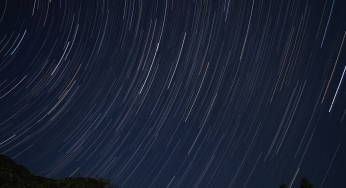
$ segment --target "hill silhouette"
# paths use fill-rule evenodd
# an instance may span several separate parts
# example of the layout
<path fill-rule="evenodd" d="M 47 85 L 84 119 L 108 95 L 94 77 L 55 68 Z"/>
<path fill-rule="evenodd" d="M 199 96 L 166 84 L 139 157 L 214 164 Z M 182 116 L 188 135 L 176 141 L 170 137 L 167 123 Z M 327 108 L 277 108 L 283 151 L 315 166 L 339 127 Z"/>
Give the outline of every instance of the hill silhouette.
<path fill-rule="evenodd" d="M 15 163 L 11 158 L 1 154 L 0 157 L 0 187 L 7 188 L 47 188 L 45 187 L 54 188 L 117 188 L 117 186 L 110 183 L 109 179 L 105 180 L 101 177 L 95 176 L 95 178 L 87 178 L 80 175 L 77 177 L 73 177 L 61 178 L 57 180 L 56 179 L 48 178 L 41 176 L 37 176 L 33 174 L 25 167 L 21 165 Z"/>

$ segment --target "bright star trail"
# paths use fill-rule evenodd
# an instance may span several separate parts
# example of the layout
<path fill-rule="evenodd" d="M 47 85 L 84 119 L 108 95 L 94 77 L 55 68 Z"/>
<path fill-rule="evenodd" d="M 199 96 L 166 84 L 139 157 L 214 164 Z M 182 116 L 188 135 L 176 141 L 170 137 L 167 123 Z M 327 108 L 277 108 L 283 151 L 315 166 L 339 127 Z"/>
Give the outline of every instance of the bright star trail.
<path fill-rule="evenodd" d="M 193 187 L 230 188 L 278 188 L 283 181 L 287 186 L 298 187 L 301 178 L 305 177 L 316 187 L 346 187 L 346 87 L 345 83 L 346 55 L 345 39 L 346 33 L 346 0 L 138 0 L 86 0 L 80 1 L 58 0 L 23 0 L 13 1 L 1 0 L 0 8 L 0 153 L 9 156 L 37 175 L 54 178 L 83 175 L 91 178 L 97 174 L 124 188 L 147 187 L 189 188 Z"/>

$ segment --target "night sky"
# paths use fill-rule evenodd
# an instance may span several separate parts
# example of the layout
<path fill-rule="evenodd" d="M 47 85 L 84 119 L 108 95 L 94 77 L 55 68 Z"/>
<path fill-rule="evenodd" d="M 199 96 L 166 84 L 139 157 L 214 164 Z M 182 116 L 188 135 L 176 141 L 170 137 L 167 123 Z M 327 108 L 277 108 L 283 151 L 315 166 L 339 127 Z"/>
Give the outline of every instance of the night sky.
<path fill-rule="evenodd" d="M 175 187 L 276 188 L 283 182 L 292 187 L 298 187 L 300 179 L 305 176 L 316 187 L 346 187 L 346 87 L 345 83 L 346 57 L 346 0 L 135 0 L 85 0 L 81 1 L 61 0 L 0 0 L 0 152 L 27 167 L 33 174 L 54 178 L 82 175 L 88 177 L 101 176 L 124 188 L 149 187 Z"/>

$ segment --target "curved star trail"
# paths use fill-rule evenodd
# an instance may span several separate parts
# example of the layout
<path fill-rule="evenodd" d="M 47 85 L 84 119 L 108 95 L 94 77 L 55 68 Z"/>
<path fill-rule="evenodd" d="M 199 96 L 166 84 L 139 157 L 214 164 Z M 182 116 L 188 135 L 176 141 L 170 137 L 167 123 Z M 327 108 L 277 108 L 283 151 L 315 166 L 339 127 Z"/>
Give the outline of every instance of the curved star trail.
<path fill-rule="evenodd" d="M 294 187 L 298 186 L 300 178 L 306 176 L 315 187 L 345 187 L 346 109 L 346 89 L 345 82 L 346 50 L 344 44 L 346 33 L 346 0 L 288 0 L 227 0 L 221 1 L 199 0 L 191 1 L 161 0 L 145 1 L 123 0 L 119 1 L 101 0 L 86 1 L 50 0 L 13 1 L 3 0 L 0 5 L 0 153 L 9 156 L 38 175 L 54 178 L 82 175 L 92 177 L 97 174 L 122 187 L 278 187 L 283 182 Z"/>

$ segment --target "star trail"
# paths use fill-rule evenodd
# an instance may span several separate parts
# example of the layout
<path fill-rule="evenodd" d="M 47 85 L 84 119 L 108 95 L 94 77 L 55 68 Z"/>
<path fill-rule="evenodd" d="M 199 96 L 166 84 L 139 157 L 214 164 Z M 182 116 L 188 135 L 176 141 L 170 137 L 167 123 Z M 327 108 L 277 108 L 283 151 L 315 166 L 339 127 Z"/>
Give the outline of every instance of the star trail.
<path fill-rule="evenodd" d="M 168 187 L 172 188 L 209 187 L 247 188 L 256 187 L 279 187 L 282 182 L 291 187 L 298 187 L 300 179 L 306 176 L 315 187 L 346 187 L 346 117 L 346 88 L 345 84 L 346 54 L 344 43 L 346 35 L 346 0 L 115 0 L 85 0 L 81 1 L 59 0 L 1 0 L 0 8 L 0 153 L 9 156 L 37 175 L 53 178 L 83 175 L 88 177 L 101 176 L 122 187 Z"/>

